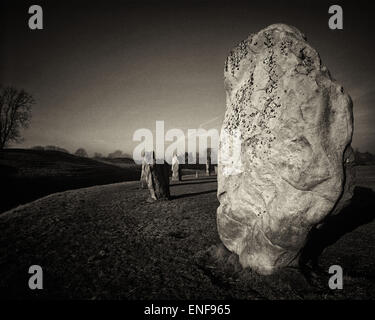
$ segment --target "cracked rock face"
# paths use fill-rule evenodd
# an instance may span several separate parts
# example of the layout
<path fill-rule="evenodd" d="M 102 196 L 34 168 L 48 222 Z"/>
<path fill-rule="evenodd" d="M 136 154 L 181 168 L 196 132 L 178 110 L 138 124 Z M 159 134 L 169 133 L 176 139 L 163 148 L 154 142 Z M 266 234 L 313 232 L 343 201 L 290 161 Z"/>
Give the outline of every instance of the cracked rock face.
<path fill-rule="evenodd" d="M 217 226 L 221 240 L 229 250 L 238 254 L 242 267 L 250 267 L 262 274 L 271 274 L 279 268 L 296 264 L 309 232 L 314 227 L 322 223 L 327 215 L 337 213 L 349 202 L 353 192 L 352 151 L 350 146 L 353 128 L 352 102 L 341 86 L 332 79 L 326 67 L 322 65 L 318 53 L 307 43 L 304 35 L 292 26 L 276 24 L 251 35 L 231 51 L 225 63 L 226 115 L 223 123 L 219 149 L 218 182 L 218 197 L 220 205 L 217 211 Z"/>

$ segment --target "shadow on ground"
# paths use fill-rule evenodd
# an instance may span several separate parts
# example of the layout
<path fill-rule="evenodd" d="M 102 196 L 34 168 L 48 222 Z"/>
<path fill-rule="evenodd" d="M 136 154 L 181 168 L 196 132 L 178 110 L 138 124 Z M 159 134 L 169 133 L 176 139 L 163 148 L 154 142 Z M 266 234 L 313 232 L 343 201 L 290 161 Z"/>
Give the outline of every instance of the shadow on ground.
<path fill-rule="evenodd" d="M 362 225 L 372 222 L 375 217 L 375 213 L 374 209 L 375 205 L 375 194 L 370 188 L 360 187 L 356 187 L 354 193 L 351 204 L 336 215 L 327 217 L 320 229 L 314 228 L 310 234 L 309 239 L 304 249 L 301 254 L 301 266 L 311 262 L 312 266 L 314 269 L 318 268 L 318 261 L 325 248 L 337 242 L 341 237 Z"/>
<path fill-rule="evenodd" d="M 192 185 L 203 184 L 216 182 L 216 176 L 215 178 L 197 179 L 185 179 L 181 181 L 183 182 L 176 182 L 172 181 L 171 184 L 171 186 L 179 186 Z M 189 182 L 184 182 L 187 181 Z"/>
<path fill-rule="evenodd" d="M 203 192 L 190 193 L 179 195 L 173 196 L 173 194 L 170 198 L 170 200 L 172 200 L 191 197 L 202 195 L 204 194 L 215 193 L 217 192 L 217 189 L 212 189 L 214 190 L 201 191 Z"/>

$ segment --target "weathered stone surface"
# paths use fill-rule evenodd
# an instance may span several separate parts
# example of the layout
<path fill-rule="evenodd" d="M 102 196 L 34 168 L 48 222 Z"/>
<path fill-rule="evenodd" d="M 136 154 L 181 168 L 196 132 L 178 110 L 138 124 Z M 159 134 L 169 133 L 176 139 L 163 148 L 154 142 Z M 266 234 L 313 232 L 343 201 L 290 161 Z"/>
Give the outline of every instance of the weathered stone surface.
<path fill-rule="evenodd" d="M 307 43 L 304 35 L 293 27 L 277 23 L 251 35 L 231 51 L 225 64 L 225 81 L 227 108 L 220 139 L 218 174 L 218 197 L 220 205 L 217 211 L 217 226 L 221 240 L 230 251 L 237 253 L 243 267 L 250 267 L 262 274 L 270 274 L 283 267 L 296 264 L 310 230 L 322 222 L 327 215 L 337 213 L 349 202 L 353 191 L 351 164 L 351 142 L 353 126 L 352 102 L 341 86 L 332 79 L 326 67 L 322 65 L 318 53 Z M 234 160 L 235 149 L 240 145 L 238 161 Z"/>
<path fill-rule="evenodd" d="M 172 159 L 172 181 L 181 181 L 181 167 L 180 167 L 178 158 L 176 154 L 175 154 Z"/>
<path fill-rule="evenodd" d="M 157 164 L 154 156 L 152 153 L 151 157 L 151 161 L 146 159 L 145 164 L 145 170 L 144 168 L 145 175 L 145 179 L 147 183 L 148 188 L 150 192 L 150 195 L 153 200 L 165 200 L 169 199 L 170 195 L 169 184 L 169 166 L 166 162 L 163 164 Z"/>

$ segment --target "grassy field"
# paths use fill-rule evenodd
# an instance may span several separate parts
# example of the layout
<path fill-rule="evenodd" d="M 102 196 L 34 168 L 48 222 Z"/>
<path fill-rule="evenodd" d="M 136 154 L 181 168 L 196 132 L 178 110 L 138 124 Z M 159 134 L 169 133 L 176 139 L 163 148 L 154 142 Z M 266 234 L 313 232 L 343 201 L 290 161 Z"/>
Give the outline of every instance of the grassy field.
<path fill-rule="evenodd" d="M 134 163 L 133 159 L 121 158 L 116 158 L 112 159 L 108 158 L 93 159 L 78 157 L 64 152 L 44 150 L 12 149 L 8 149 L 0 151 L 0 186 L 3 191 L 2 200 L 0 203 L 0 213 L 15 207 L 56 192 L 124 181 L 136 181 L 140 179 L 141 166 Z M 205 169 L 205 165 L 182 165 L 182 175 L 203 175 Z"/>
<path fill-rule="evenodd" d="M 352 205 L 336 218 L 329 219 L 326 226 L 313 236 L 308 248 L 319 257 L 320 270 L 302 272 L 296 269 L 286 269 L 272 276 L 260 276 L 251 270 L 241 268 L 236 255 L 230 253 L 221 246 L 216 229 L 216 210 L 218 206 L 215 177 L 187 178 L 171 185 L 171 200 L 152 203 L 148 203 L 149 191 L 140 189 L 137 182 L 127 182 L 69 191 L 52 195 L 0 215 L 0 296 L 10 298 L 126 299 L 298 299 L 375 299 L 375 252 L 374 191 L 370 188 L 375 174 L 375 167 L 357 167 L 360 184 L 356 189 Z M 45 290 L 32 291 L 27 288 L 28 266 L 38 264 L 43 267 Z M 335 264 L 341 265 L 344 273 L 344 290 L 330 290 L 328 286 L 328 267 Z"/>
<path fill-rule="evenodd" d="M 91 159 L 79 157 L 69 154 L 57 151 L 32 150 L 18 149 L 8 149 L 0 151 L 0 181 L 2 193 L 2 199 L 0 205 L 0 213 L 18 205 L 26 203 L 52 193 L 57 192 L 85 187 L 125 181 L 131 181 L 138 180 L 140 176 L 140 167 L 133 164 L 127 164 L 119 165 L 118 161 L 114 164 L 110 162 L 105 163 Z"/>

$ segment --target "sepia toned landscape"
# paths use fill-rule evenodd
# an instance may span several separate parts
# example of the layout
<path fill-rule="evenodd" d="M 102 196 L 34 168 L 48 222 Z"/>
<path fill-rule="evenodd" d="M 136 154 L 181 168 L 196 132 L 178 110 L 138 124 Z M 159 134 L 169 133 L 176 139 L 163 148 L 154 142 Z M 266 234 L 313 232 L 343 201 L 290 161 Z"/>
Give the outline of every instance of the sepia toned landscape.
<path fill-rule="evenodd" d="M 324 2 L 260 3 L 213 1 L 156 2 L 108 1 L 94 5 L 86 0 L 31 4 L 27 1 L 19 0 L 4 4 L 0 72 L 0 300 L 111 300 L 152 302 L 157 301 L 220 301 L 315 300 L 373 300 L 375 295 L 375 201 L 374 60 L 370 13 L 353 3 L 330 5 Z"/>

